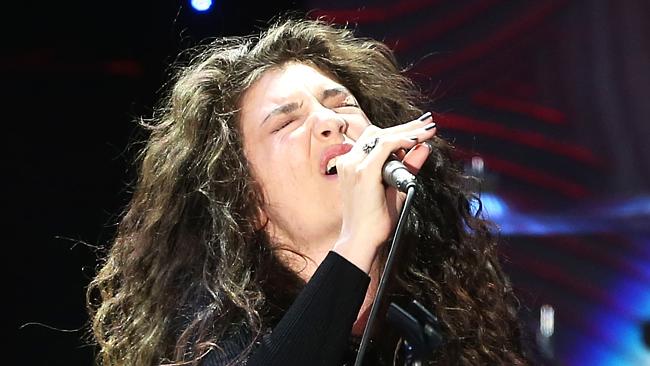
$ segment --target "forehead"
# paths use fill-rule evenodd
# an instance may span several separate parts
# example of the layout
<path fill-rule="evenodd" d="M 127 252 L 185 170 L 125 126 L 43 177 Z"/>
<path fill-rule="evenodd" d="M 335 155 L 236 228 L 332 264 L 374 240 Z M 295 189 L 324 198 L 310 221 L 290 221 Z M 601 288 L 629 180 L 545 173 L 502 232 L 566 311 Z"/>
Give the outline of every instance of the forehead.
<path fill-rule="evenodd" d="M 306 93 L 316 95 L 327 89 L 342 86 L 330 76 L 314 67 L 303 63 L 287 63 L 280 67 L 267 70 L 244 94 L 241 103 L 242 113 L 249 115 L 254 111 L 263 112 L 268 112 L 273 108 L 297 98 L 301 94 Z"/>

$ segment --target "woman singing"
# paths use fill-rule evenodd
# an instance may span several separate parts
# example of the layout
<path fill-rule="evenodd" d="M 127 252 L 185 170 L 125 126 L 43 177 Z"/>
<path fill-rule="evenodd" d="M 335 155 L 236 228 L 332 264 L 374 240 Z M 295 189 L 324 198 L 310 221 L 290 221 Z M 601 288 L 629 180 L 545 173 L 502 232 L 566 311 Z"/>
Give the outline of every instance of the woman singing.
<path fill-rule="evenodd" d="M 464 177 L 451 157 L 451 146 L 436 135 L 436 125 L 415 85 L 402 75 L 390 50 L 380 42 L 354 37 L 350 31 L 318 21 L 288 20 L 276 23 L 258 37 L 224 38 L 196 50 L 187 64 L 178 68 L 169 92 L 146 127 L 151 131 L 139 158 L 137 183 L 111 248 L 87 293 L 101 365 L 353 365 L 405 195 L 382 183 L 382 166 L 391 157 L 397 157 L 417 176 L 418 190 L 406 220 L 400 251 L 386 295 L 390 301 L 403 305 L 415 299 L 437 317 L 442 344 L 430 353 L 430 365 L 518 365 L 527 363 L 520 342 L 516 300 L 499 263 L 489 223 L 469 212 L 472 193 L 465 190 Z M 400 334 L 379 316 L 364 365 L 393 365 L 404 344 Z"/>

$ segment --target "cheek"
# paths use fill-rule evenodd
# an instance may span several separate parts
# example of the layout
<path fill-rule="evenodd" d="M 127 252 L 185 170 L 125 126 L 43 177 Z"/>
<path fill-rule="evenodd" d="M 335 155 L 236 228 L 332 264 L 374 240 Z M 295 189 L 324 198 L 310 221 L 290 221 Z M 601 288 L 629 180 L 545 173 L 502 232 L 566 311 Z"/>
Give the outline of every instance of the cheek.
<path fill-rule="evenodd" d="M 278 201 L 282 195 L 289 195 L 303 184 L 309 165 L 305 158 L 305 154 L 295 146 L 286 141 L 282 143 L 274 145 L 273 148 L 258 150 L 252 159 L 251 164 L 256 178 L 271 201 Z"/>
<path fill-rule="evenodd" d="M 245 155 L 255 180 L 263 191 L 265 196 L 268 196 L 269 192 L 269 187 L 272 187 L 274 175 L 273 172 L 275 163 L 274 161 L 273 154 L 266 150 L 263 145 L 247 145 L 245 148 Z"/>

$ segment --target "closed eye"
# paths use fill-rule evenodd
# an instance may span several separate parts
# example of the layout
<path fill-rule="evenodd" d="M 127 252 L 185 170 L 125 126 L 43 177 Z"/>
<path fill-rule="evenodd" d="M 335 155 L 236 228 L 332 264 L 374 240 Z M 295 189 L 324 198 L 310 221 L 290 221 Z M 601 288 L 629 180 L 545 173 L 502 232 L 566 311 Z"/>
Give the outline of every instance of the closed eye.
<path fill-rule="evenodd" d="M 290 125 L 292 123 L 296 121 L 298 119 L 291 119 L 287 121 L 282 123 L 278 128 L 273 131 L 274 133 L 279 131 Z"/>

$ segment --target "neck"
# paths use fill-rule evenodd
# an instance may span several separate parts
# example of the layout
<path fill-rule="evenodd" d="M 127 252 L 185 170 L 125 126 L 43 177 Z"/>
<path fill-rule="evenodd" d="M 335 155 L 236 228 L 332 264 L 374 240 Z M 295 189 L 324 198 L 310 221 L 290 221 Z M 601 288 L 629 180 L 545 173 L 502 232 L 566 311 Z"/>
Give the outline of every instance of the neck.
<path fill-rule="evenodd" d="M 311 278 L 319 266 L 333 247 L 333 243 L 336 242 L 336 238 L 329 240 L 321 240 L 316 242 L 304 243 L 301 245 L 294 245 L 295 241 L 290 240 L 291 244 L 282 246 L 287 249 L 278 251 L 278 258 L 304 281 L 308 282 Z M 352 335 L 361 336 L 365 328 L 376 293 L 380 279 L 381 265 L 379 258 L 375 257 L 368 274 L 370 277 L 370 283 L 363 302 L 352 330 Z M 285 243 L 288 241 L 280 241 Z"/>
<path fill-rule="evenodd" d="M 317 240 L 297 240 L 298 238 L 289 238 L 285 235 L 280 236 L 276 235 L 274 241 L 279 244 L 277 254 L 279 259 L 302 279 L 306 282 L 308 281 L 333 247 L 336 238 L 328 238 Z"/>

